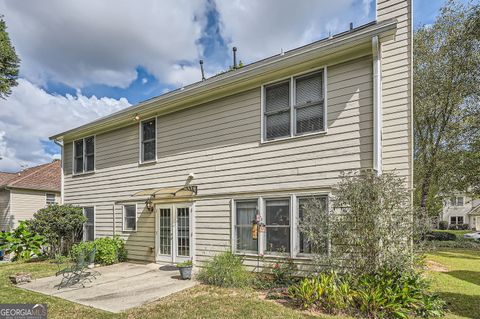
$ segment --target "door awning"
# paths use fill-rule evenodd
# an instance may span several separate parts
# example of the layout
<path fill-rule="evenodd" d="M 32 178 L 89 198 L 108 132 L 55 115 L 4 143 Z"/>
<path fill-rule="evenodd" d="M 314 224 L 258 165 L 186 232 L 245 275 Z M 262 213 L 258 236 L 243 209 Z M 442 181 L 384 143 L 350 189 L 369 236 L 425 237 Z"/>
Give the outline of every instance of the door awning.
<path fill-rule="evenodd" d="M 182 197 L 189 197 L 193 196 L 197 194 L 197 186 L 183 186 L 179 187 L 170 187 L 151 189 L 147 189 L 137 192 L 131 196 L 148 196 L 153 199 L 154 198 Z"/>

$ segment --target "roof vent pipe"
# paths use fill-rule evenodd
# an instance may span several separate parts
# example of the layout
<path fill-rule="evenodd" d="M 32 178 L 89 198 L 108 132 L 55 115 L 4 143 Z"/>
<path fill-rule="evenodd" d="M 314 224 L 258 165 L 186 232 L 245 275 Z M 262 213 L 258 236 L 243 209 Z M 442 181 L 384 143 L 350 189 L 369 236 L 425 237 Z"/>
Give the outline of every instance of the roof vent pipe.
<path fill-rule="evenodd" d="M 203 60 L 199 60 L 200 67 L 201 71 L 202 81 L 205 81 L 206 79 L 204 73 Z"/>
<path fill-rule="evenodd" d="M 233 47 L 233 69 L 237 69 L 236 57 L 236 53 L 237 49 L 236 47 Z"/>
<path fill-rule="evenodd" d="M 353 30 L 353 22 L 350 22 L 350 31 Z"/>

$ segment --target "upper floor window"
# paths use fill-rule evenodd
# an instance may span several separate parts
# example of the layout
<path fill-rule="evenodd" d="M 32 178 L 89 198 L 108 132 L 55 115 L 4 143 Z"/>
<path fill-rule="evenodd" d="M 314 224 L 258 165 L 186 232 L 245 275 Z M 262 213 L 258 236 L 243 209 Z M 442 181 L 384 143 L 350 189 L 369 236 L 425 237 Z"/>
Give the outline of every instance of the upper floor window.
<path fill-rule="evenodd" d="M 56 197 L 54 193 L 46 193 L 46 203 L 47 205 L 56 204 Z"/>
<path fill-rule="evenodd" d="M 143 162 L 153 161 L 156 160 L 156 122 L 155 118 L 141 122 L 140 128 L 141 142 L 141 150 L 140 161 Z"/>
<path fill-rule="evenodd" d="M 94 171 L 95 161 L 95 140 L 94 136 L 81 139 L 74 142 L 74 173 L 82 173 L 87 172 Z"/>
<path fill-rule="evenodd" d="M 464 206 L 464 197 L 456 197 L 454 196 L 450 198 L 450 206 Z"/>
<path fill-rule="evenodd" d="M 263 140 L 271 140 L 310 133 L 325 131 L 326 125 L 325 80 L 325 70 L 291 78 L 287 80 L 264 87 L 264 104 L 263 113 L 264 133 Z"/>

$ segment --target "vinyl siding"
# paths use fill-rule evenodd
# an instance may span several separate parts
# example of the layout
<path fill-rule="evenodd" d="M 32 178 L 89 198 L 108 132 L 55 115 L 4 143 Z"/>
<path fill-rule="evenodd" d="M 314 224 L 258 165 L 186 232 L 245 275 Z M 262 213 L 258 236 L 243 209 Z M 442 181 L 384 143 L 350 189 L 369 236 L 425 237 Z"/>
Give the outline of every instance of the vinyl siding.
<path fill-rule="evenodd" d="M 195 202 L 195 223 L 196 259 L 201 260 L 230 247 L 230 201 L 232 197 L 250 194 L 286 193 L 330 189 L 336 182 L 341 171 L 347 169 L 372 168 L 372 58 L 368 56 L 328 67 L 327 91 L 328 133 L 314 136 L 260 144 L 261 126 L 260 87 L 196 107 L 157 117 L 157 144 L 158 160 L 157 164 L 139 165 L 139 130 L 136 124 L 96 136 L 96 172 L 90 175 L 72 176 L 72 142 L 65 143 L 64 155 L 65 185 L 65 202 L 81 206 L 96 206 L 96 236 L 122 235 L 125 239 L 130 259 L 153 260 L 155 221 L 154 213 L 148 213 L 143 208 L 143 203 L 139 203 L 137 232 L 122 232 L 122 205 L 117 203 L 115 207 L 115 232 L 113 214 L 114 202 L 132 200 L 131 194 L 143 189 L 155 187 L 167 187 L 183 185 L 190 171 L 196 173 L 194 182 L 198 187 L 200 199 Z"/>
<path fill-rule="evenodd" d="M 8 190 L 2 189 L 4 190 L 0 190 L 0 231 L 3 230 L 9 230 L 11 226 L 10 214 L 9 209 L 10 211 L 10 193 Z"/>
<path fill-rule="evenodd" d="M 46 207 L 46 193 L 56 193 L 56 200 L 59 204 L 61 200 L 60 193 L 33 190 L 15 189 L 10 189 L 11 197 L 11 208 L 10 212 L 12 221 L 14 227 L 18 226 L 19 221 L 27 220 L 32 218 L 34 213 L 36 213 L 38 210 Z"/>
<path fill-rule="evenodd" d="M 413 151 L 412 88 L 412 5 L 411 0 L 377 0 L 377 20 L 381 21 L 393 18 L 397 19 L 397 28 L 394 40 L 381 38 L 382 72 L 382 110 L 383 116 L 382 149 L 382 162 L 384 171 L 391 171 L 395 170 L 397 174 L 405 178 L 409 186 L 413 186 Z"/>

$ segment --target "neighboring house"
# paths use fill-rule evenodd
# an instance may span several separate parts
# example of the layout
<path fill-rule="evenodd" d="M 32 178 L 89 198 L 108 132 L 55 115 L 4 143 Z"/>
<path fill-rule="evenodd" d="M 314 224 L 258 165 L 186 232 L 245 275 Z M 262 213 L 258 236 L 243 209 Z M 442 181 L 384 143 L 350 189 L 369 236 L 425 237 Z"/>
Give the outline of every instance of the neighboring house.
<path fill-rule="evenodd" d="M 34 213 L 52 203 L 61 203 L 61 160 L 54 160 L 53 162 L 29 168 L 16 173 L 12 173 L 0 172 L 0 230 L 9 230 L 18 226 L 19 221 L 31 219 Z"/>
<path fill-rule="evenodd" d="M 395 170 L 412 187 L 412 48 L 411 1 L 399 0 L 379 0 L 376 21 L 354 29 L 219 75 L 162 95 L 95 121 L 51 137 L 62 145 L 65 203 L 82 206 L 89 221 L 85 237 L 90 238 L 118 235 L 125 239 L 129 259 L 170 263 L 188 259 L 201 263 L 219 252 L 231 249 L 236 253 L 245 255 L 245 264 L 256 265 L 262 255 L 284 256 L 288 254 L 298 260 L 308 259 L 310 251 L 297 228 L 303 200 L 315 195 L 328 202 L 328 196 L 343 170 L 373 169 L 378 172 Z M 252 234 L 252 221 L 259 219 L 264 225 L 256 238 Z"/>
<path fill-rule="evenodd" d="M 464 193 L 456 193 L 456 194 L 445 198 L 443 208 L 442 220 L 448 222 L 449 227 L 455 226 L 457 225 L 468 224 L 469 229 L 480 230 L 480 199 L 475 199 L 470 197 Z"/>

